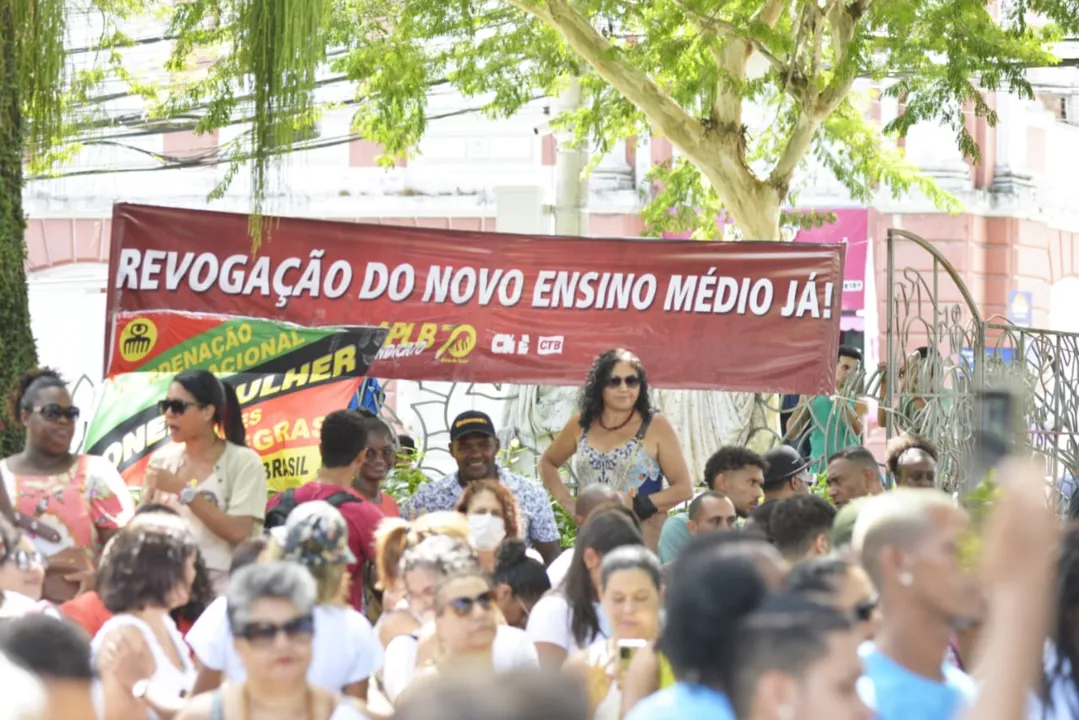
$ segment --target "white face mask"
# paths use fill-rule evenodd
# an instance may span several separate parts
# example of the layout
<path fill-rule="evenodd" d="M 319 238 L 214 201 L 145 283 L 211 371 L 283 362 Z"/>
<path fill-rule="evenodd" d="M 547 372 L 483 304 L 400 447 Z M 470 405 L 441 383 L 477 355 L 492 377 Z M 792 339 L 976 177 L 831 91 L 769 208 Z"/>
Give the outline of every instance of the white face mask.
<path fill-rule="evenodd" d="M 477 550 L 484 551 L 495 550 L 506 536 L 505 524 L 503 518 L 490 514 L 473 514 L 468 516 L 468 520 L 472 541 Z"/>

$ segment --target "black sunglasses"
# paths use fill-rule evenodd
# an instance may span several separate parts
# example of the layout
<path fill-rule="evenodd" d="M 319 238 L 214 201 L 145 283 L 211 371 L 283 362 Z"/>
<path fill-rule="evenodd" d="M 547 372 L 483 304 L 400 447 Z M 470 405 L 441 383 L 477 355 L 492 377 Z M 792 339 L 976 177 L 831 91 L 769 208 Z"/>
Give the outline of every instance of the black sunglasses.
<path fill-rule="evenodd" d="M 379 450 L 372 448 L 365 448 L 365 458 L 372 461 L 380 456 L 387 461 L 391 462 L 395 460 L 397 456 L 396 449 L 392 446 L 387 446 Z"/>
<path fill-rule="evenodd" d="M 57 422 L 63 418 L 72 422 L 77 421 L 80 415 L 80 411 L 78 407 L 72 406 L 65 407 L 55 403 L 51 403 L 34 409 L 41 417 L 50 422 Z"/>
<path fill-rule="evenodd" d="M 47 560 L 42 553 L 35 551 L 27 551 L 23 549 L 18 549 L 12 554 L 12 558 L 16 566 L 19 570 L 26 571 L 30 570 L 35 566 L 45 569 Z"/>
<path fill-rule="evenodd" d="M 854 618 L 859 622 L 868 622 L 872 617 L 874 612 L 878 606 L 879 601 L 877 597 L 872 597 L 858 602 L 853 609 Z"/>
<path fill-rule="evenodd" d="M 614 389 L 614 388 L 618 388 L 624 383 L 627 388 L 631 389 L 639 387 L 641 382 L 639 376 L 633 375 L 627 377 L 613 376 L 609 377 L 607 381 L 607 387 Z"/>
<path fill-rule="evenodd" d="M 447 602 L 447 606 L 453 609 L 456 615 L 463 618 L 471 614 L 477 605 L 484 610 L 490 610 L 493 605 L 495 598 L 495 594 L 494 590 L 490 590 L 473 597 L 459 597 L 451 599 Z"/>
<path fill-rule="evenodd" d="M 282 633 L 289 641 L 300 637 L 307 638 L 313 635 L 314 625 L 313 616 L 308 615 L 293 619 L 283 624 L 277 624 L 265 622 L 252 622 L 243 626 L 233 633 L 236 637 L 240 637 L 254 644 L 269 645 Z"/>
<path fill-rule="evenodd" d="M 189 402 L 177 399 L 163 399 L 156 404 L 161 415 L 170 412 L 174 415 L 183 415 L 189 407 L 206 407 L 205 403 Z"/>

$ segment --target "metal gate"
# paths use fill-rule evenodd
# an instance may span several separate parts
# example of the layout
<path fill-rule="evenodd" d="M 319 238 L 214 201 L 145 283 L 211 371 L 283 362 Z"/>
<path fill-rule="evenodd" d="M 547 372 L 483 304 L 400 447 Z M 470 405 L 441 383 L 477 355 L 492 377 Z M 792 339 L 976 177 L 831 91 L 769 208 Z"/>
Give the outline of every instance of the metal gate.
<path fill-rule="evenodd" d="M 1045 461 L 1046 474 L 1065 496 L 1070 496 L 1079 463 L 1079 398 L 1077 373 L 1079 354 L 1079 334 L 1020 327 L 999 316 L 983 317 L 971 292 L 949 260 L 929 242 L 909 232 L 891 228 L 887 234 L 885 358 L 883 405 L 894 421 L 888 423 L 888 438 L 901 431 L 915 432 L 936 444 L 941 452 L 940 475 L 947 487 L 963 493 L 977 481 L 967 460 L 973 448 L 978 392 L 985 388 L 1021 385 L 1026 397 L 1023 442 Z M 897 251 L 908 243 L 932 260 L 929 271 L 897 266 Z"/>

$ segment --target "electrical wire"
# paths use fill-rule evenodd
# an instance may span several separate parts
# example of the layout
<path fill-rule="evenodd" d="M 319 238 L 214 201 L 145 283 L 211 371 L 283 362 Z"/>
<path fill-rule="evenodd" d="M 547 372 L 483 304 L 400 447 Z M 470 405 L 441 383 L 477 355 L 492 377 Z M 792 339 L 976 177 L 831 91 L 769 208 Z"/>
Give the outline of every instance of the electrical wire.
<path fill-rule="evenodd" d="M 71 177 L 106 175 L 212 167 L 232 162 L 232 158 L 222 155 L 221 151 L 238 142 L 240 137 L 223 146 L 210 149 L 194 159 L 166 155 L 112 141 L 91 141 L 84 144 L 110 145 L 132 150 L 159 160 L 163 164 L 147 167 L 105 168 L 78 170 L 41 175 L 27 176 L 25 182 L 42 181 Z M 270 152 L 271 155 L 282 155 L 337 146 L 364 139 L 361 134 L 352 133 L 345 135 L 300 142 Z M 476 106 L 428 116 L 427 121 L 435 121 L 484 111 L 486 106 Z M 545 99 L 544 94 L 529 98 L 529 102 Z"/>

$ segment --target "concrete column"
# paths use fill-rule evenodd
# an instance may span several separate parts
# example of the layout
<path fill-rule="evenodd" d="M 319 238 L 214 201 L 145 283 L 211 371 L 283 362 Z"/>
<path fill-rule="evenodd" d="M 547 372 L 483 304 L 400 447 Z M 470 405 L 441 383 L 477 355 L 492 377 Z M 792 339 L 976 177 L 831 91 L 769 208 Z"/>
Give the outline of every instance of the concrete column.
<path fill-rule="evenodd" d="M 572 146 L 573 136 L 570 132 L 562 131 L 557 134 L 557 142 L 555 176 L 553 232 L 557 235 L 580 236 L 587 234 L 588 181 L 582 176 L 588 162 L 588 148 Z M 582 103 L 582 96 L 578 78 L 571 78 L 566 89 L 559 98 L 558 107 L 559 114 L 579 109 Z"/>
<path fill-rule="evenodd" d="M 626 160 L 625 140 L 620 139 L 613 144 L 609 153 L 604 154 L 592 174 L 592 184 L 597 190 L 604 191 L 633 190 L 634 186 L 633 169 Z M 594 147 L 593 153 L 599 152 Z"/>
<path fill-rule="evenodd" d="M 496 220 L 498 232 L 529 234 L 549 234 L 551 230 L 551 219 L 545 206 L 545 189 L 540 186 L 525 185 L 523 186 L 499 186 L 494 189 L 496 201 Z"/>
<path fill-rule="evenodd" d="M 1028 191 L 1034 185 L 1031 173 L 1027 166 L 1027 145 L 1028 141 L 1024 102 L 1012 95 L 1001 92 L 997 95 L 998 122 L 996 127 L 997 143 L 997 151 L 992 190 L 1002 194 L 1017 194 Z"/>
<path fill-rule="evenodd" d="M 971 171 L 956 144 L 954 131 L 937 123 L 923 122 L 912 127 L 908 133 L 906 141 L 907 157 L 921 167 L 925 173 L 935 178 L 940 186 L 947 190 L 958 191 L 970 190 L 971 184 Z"/>

